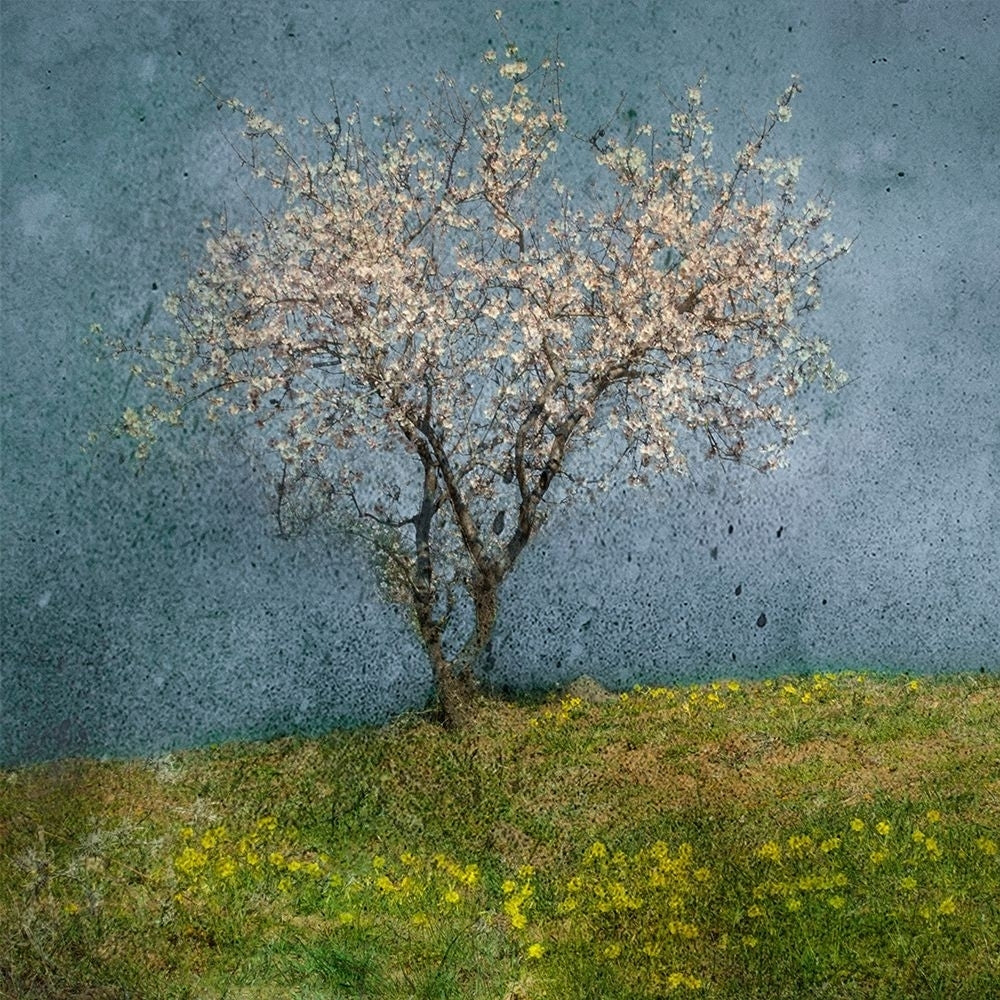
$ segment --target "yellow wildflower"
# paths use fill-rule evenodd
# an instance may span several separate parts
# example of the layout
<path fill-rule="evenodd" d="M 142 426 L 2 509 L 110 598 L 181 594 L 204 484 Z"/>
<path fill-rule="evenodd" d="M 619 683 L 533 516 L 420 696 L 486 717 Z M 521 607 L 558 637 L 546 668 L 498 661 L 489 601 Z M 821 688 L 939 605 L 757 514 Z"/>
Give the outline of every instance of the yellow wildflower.
<path fill-rule="evenodd" d="M 238 868 L 231 857 L 225 857 L 219 861 L 216 867 L 216 872 L 219 877 L 224 879 L 232 877 Z"/>
<path fill-rule="evenodd" d="M 955 901 L 952 897 L 948 897 L 940 903 L 937 909 L 939 914 L 944 915 L 950 915 L 955 913 L 956 909 L 956 905 Z"/>
<path fill-rule="evenodd" d="M 876 825 L 876 830 L 881 836 L 886 836 L 890 833 L 891 827 L 887 821 L 883 820 Z"/>
<path fill-rule="evenodd" d="M 668 924 L 668 930 L 671 935 L 678 936 L 688 939 L 693 939 L 699 936 L 699 931 L 696 925 L 680 921 L 670 921 Z"/>
<path fill-rule="evenodd" d="M 700 989 L 702 985 L 702 981 L 696 977 L 678 972 L 673 972 L 667 978 L 666 984 L 668 990 L 675 990 L 681 987 L 685 987 L 692 990 L 696 990 Z"/>
<path fill-rule="evenodd" d="M 936 809 L 931 809 L 925 814 L 928 822 L 932 824 L 940 822 L 942 818 L 942 814 Z"/>
<path fill-rule="evenodd" d="M 540 959 L 544 953 L 544 947 L 539 943 L 532 943 L 527 950 L 527 957 L 530 959 Z"/>
<path fill-rule="evenodd" d="M 203 853 L 188 846 L 174 861 L 174 866 L 184 874 L 190 876 L 201 869 L 207 862 L 207 856 Z"/>
<path fill-rule="evenodd" d="M 775 862 L 780 861 L 782 854 L 780 846 L 775 841 L 768 841 L 758 849 L 758 853 L 761 858 Z"/>
<path fill-rule="evenodd" d="M 865 824 L 863 820 L 859 818 L 853 818 L 850 823 L 850 827 L 853 832 L 862 832 L 865 828 Z"/>

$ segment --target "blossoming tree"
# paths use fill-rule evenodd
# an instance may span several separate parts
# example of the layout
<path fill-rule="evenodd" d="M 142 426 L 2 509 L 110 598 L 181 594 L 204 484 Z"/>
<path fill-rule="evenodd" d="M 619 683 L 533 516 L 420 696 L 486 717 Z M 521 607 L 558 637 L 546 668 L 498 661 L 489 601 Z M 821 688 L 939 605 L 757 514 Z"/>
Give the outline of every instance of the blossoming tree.
<path fill-rule="evenodd" d="M 788 401 L 815 379 L 834 389 L 842 379 L 822 342 L 801 333 L 801 318 L 818 304 L 818 271 L 848 248 L 822 232 L 830 205 L 796 200 L 797 160 L 772 160 L 762 149 L 800 88 L 795 80 L 725 171 L 713 167 L 711 127 L 696 86 L 660 127 L 604 128 L 574 147 L 594 156 L 603 185 L 587 210 L 579 207 L 555 169 L 557 142 L 566 131 L 557 59 L 531 67 L 509 41 L 503 53 L 486 52 L 489 81 L 463 92 L 446 76 L 416 121 L 390 102 L 382 116 L 364 117 L 359 108 L 319 124 L 300 118 L 294 135 L 235 99 L 227 103 L 242 116 L 245 167 L 277 192 L 251 232 L 221 224 L 208 240 L 203 265 L 166 307 L 177 319 L 175 336 L 132 343 L 133 371 L 168 400 L 125 412 L 123 424 L 145 454 L 158 421 L 178 423 L 191 405 L 202 404 L 211 416 L 247 417 L 276 465 L 280 517 L 294 485 L 342 503 L 370 529 L 391 594 L 408 608 L 431 665 L 443 721 L 461 725 L 475 699 L 477 662 L 497 621 L 499 589 L 554 502 L 616 479 L 645 483 L 655 473 L 682 471 L 691 448 L 768 469 L 778 465 L 797 428 Z"/>

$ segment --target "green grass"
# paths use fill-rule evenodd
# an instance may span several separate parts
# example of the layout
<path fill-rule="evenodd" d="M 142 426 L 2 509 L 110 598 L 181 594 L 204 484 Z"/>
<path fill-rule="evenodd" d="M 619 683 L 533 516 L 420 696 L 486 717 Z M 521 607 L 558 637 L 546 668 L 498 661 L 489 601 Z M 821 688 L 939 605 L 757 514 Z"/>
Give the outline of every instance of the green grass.
<path fill-rule="evenodd" d="M 35 998 L 348 998 L 502 1000 L 629 998 L 980 998 L 1000 994 L 1000 676 L 910 679 L 847 673 L 668 689 L 639 689 L 597 704 L 558 694 L 544 701 L 484 701 L 474 730 L 448 734 L 415 714 L 385 727 L 334 732 L 324 738 L 223 744 L 149 761 L 72 760 L 0 772 L 0 997 Z"/>

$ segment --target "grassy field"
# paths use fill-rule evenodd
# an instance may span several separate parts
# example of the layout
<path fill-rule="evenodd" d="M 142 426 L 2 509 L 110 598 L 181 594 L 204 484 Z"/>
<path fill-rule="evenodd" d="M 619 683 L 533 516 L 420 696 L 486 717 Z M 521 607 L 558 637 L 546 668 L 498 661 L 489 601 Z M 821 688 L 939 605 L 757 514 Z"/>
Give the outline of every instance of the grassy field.
<path fill-rule="evenodd" d="M 324 738 L 226 744 L 138 762 L 75 760 L 0 772 L 0 996 L 118 1000 L 126 998 L 446 998 L 511 1000 L 607 998 L 929 998 L 981 1000 L 1000 993 L 1000 675 L 918 679 L 846 673 L 632 691 L 613 698 L 586 684 L 546 699 L 484 702 L 476 730 L 456 736 L 412 715 L 385 727 L 335 732 Z"/>

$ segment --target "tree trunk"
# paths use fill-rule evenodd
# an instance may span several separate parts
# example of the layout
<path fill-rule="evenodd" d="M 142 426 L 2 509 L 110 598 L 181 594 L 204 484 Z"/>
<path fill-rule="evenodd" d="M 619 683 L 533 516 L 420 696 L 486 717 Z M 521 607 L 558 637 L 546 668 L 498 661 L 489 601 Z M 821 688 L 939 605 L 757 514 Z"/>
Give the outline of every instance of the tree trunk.
<path fill-rule="evenodd" d="M 457 655 L 450 661 L 444 656 L 439 633 L 435 633 L 431 642 L 425 643 L 434 673 L 436 702 L 442 724 L 449 729 L 460 730 L 473 724 L 481 694 L 481 688 L 475 673 L 475 668 L 492 635 L 498 609 L 499 575 L 488 577 L 477 575 L 470 589 L 475 611 L 475 624 L 473 632 Z"/>
<path fill-rule="evenodd" d="M 461 674 L 456 672 L 452 664 L 444 663 L 435 672 L 437 710 L 442 725 L 447 729 L 458 731 L 469 728 L 474 723 L 479 695 L 479 686 L 472 674 Z"/>

